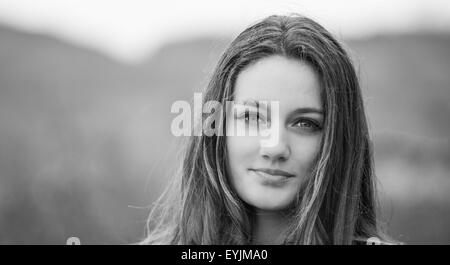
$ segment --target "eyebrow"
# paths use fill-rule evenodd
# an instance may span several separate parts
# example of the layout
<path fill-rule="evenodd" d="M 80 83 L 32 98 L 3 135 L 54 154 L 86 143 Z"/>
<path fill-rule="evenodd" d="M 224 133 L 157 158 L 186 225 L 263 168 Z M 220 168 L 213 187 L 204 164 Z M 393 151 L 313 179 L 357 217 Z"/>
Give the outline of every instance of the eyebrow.
<path fill-rule="evenodd" d="M 304 108 L 298 108 L 291 113 L 294 114 L 301 114 L 314 113 L 322 115 L 324 114 L 323 111 L 317 108 L 310 107 L 306 107 Z"/>
<path fill-rule="evenodd" d="M 313 107 L 301 107 L 303 108 L 298 108 L 294 110 L 291 114 L 293 115 L 300 114 L 305 114 L 314 113 L 322 115 L 324 115 L 323 111 L 321 109 Z M 248 105 L 259 107 L 261 105 L 265 107 L 270 107 L 270 101 L 268 106 L 267 105 L 265 102 L 269 102 L 268 101 L 258 101 L 250 99 L 246 99 L 244 100 L 236 102 L 239 104 Z"/>
<path fill-rule="evenodd" d="M 237 104 L 239 104 L 247 106 L 254 106 L 258 108 L 261 106 L 266 108 L 268 107 L 266 103 L 268 101 L 258 101 L 250 99 L 244 99 L 246 100 L 237 101 Z"/>

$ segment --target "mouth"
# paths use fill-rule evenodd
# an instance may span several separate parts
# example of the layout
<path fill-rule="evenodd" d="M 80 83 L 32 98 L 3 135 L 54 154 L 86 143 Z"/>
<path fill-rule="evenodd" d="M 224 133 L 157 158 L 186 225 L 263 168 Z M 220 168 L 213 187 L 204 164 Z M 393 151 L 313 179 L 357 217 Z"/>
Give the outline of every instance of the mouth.
<path fill-rule="evenodd" d="M 268 175 L 275 176 L 279 176 L 287 178 L 291 178 L 296 176 L 295 175 L 279 169 L 261 168 L 253 168 L 255 169 L 250 169 L 251 171 L 260 172 Z"/>

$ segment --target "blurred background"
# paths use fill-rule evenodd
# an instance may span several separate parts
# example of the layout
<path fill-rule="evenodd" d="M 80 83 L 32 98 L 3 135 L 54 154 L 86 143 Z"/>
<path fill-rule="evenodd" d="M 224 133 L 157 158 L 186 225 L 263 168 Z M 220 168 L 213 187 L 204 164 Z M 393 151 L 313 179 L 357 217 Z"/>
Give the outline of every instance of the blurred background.
<path fill-rule="evenodd" d="M 222 51 L 237 34 L 254 21 L 275 13 L 299 12 L 318 21 L 344 42 L 356 64 L 360 75 L 375 149 L 375 158 L 383 219 L 392 237 L 408 244 L 450 244 L 450 4 L 447 0 L 369 1 L 245 1 L 229 0 L 225 1 L 45 0 L 0 0 L 0 244 L 65 244 L 68 237 L 76 236 L 85 244 L 126 244 L 139 241 L 144 235 L 144 224 L 152 202 L 157 198 L 176 164 L 177 139 L 170 134 L 170 122 L 176 116 L 169 111 L 174 100 L 191 100 L 194 92 L 203 88 Z"/>

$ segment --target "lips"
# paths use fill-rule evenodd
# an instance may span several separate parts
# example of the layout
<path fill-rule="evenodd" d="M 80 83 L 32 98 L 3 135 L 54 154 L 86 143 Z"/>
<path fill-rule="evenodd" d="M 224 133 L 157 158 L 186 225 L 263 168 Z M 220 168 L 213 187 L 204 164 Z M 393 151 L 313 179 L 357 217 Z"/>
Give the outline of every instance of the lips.
<path fill-rule="evenodd" d="M 295 177 L 296 176 L 285 171 L 279 169 L 261 168 L 256 168 L 254 169 L 250 169 L 257 172 L 261 172 L 269 175 L 276 176 L 281 176 L 289 178 Z"/>

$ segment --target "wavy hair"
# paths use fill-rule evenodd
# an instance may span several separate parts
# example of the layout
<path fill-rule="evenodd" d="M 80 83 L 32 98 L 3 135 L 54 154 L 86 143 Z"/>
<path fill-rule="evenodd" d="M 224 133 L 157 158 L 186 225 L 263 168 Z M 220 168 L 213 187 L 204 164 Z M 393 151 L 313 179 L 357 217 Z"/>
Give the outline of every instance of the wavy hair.
<path fill-rule="evenodd" d="M 323 27 L 309 18 L 297 14 L 270 16 L 247 28 L 234 39 L 221 57 L 204 92 L 204 102 L 215 100 L 222 103 L 233 99 L 234 85 L 238 75 L 246 67 L 265 57 L 279 55 L 300 60 L 310 65 L 320 77 L 321 87 L 320 95 L 322 99 L 325 118 L 324 131 L 314 169 L 299 193 L 297 201 L 291 215 L 285 244 L 353 244 L 358 238 L 381 237 L 377 220 L 377 206 L 372 145 L 369 134 L 358 78 L 351 60 L 341 44 Z M 230 184 L 226 144 L 226 137 L 202 135 L 188 138 L 181 156 L 181 165 L 171 182 L 156 203 L 149 216 L 147 226 L 147 234 L 142 244 L 252 244 L 252 209 L 238 197 Z M 224 128 L 226 120 L 223 116 L 217 128 Z"/>

